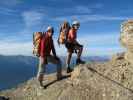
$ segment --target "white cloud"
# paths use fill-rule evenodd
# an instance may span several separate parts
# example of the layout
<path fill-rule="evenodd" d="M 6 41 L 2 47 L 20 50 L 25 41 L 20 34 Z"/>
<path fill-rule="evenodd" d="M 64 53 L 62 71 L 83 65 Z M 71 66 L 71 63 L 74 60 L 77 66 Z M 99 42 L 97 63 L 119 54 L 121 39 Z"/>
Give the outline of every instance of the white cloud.
<path fill-rule="evenodd" d="M 26 43 L 18 42 L 6 42 L 2 41 L 4 42 L 0 42 L 1 46 L 0 44 L 0 54 L 5 55 L 31 55 L 32 53 L 32 43 L 30 42 L 24 42 Z"/>
<path fill-rule="evenodd" d="M 35 25 L 41 24 L 44 17 L 44 14 L 36 11 L 26 11 L 22 13 L 22 16 L 27 27 L 31 27 Z"/>
<path fill-rule="evenodd" d="M 116 16 L 112 16 L 98 15 L 81 15 L 83 16 L 78 16 L 80 20 L 81 18 L 82 20 L 82 22 L 93 21 L 107 21 L 120 20 L 125 20 L 129 18 L 127 17 Z"/>
<path fill-rule="evenodd" d="M 62 21 L 67 18 L 68 19 L 73 19 L 73 17 L 77 19 L 80 19 L 80 22 L 85 23 L 83 22 L 94 21 L 116 21 L 114 20 L 118 21 L 117 20 L 123 21 L 122 20 L 132 19 L 132 17 L 127 17 L 117 16 L 113 16 L 99 15 L 73 15 L 73 16 L 59 17 L 55 18 L 55 20 L 60 21 Z"/>
<path fill-rule="evenodd" d="M 18 16 L 16 14 L 17 10 L 15 9 L 13 9 L 5 7 L 0 7 L 0 14 L 3 15 L 11 15 Z"/>
<path fill-rule="evenodd" d="M 21 37 L 20 39 L 21 36 L 20 35 L 18 36 L 6 36 L 6 37 L 1 39 L 0 44 L 1 44 L 0 47 L 0 54 L 5 55 L 31 55 L 32 53 L 32 41 L 25 41 L 25 37 L 22 39 L 24 40 L 23 42 Z"/>
<path fill-rule="evenodd" d="M 93 11 L 91 9 L 85 6 L 77 6 L 72 10 L 75 10 L 75 12 L 84 13 L 91 13 Z"/>
<path fill-rule="evenodd" d="M 58 0 L 58 2 L 65 2 L 70 3 L 74 1 L 72 0 L 68 0 L 62 1 L 64 0 Z M 49 0 L 47 1 L 56 2 L 57 4 L 57 0 Z"/>
<path fill-rule="evenodd" d="M 1 0 L 0 3 L 0 5 L 10 6 L 14 6 L 23 2 L 23 0 Z"/>
<path fill-rule="evenodd" d="M 110 44 L 115 45 L 113 44 L 118 45 L 119 43 L 119 33 L 111 32 L 113 33 L 105 33 L 107 34 L 103 33 L 105 34 L 101 33 L 94 33 L 94 35 L 90 35 L 90 32 L 89 34 L 88 32 L 89 35 L 85 35 L 87 34 L 84 35 L 82 32 L 82 37 L 79 33 L 78 39 L 82 44 L 89 45 L 89 44 L 94 45 L 112 45 Z M 92 32 L 91 34 L 93 34 Z"/>
<path fill-rule="evenodd" d="M 0 24 L 0 29 L 5 29 L 6 27 L 6 30 L 9 26 L 10 25 L 4 24 Z"/>
<path fill-rule="evenodd" d="M 0 35 L 2 37 L 0 39 L 2 43 L 17 43 L 21 42 L 25 43 L 27 41 L 31 41 L 32 37 L 32 33 L 30 34 L 23 34 L 25 33 L 21 34 L 22 33 L 15 35 L 11 36 L 10 34 L 10 36 L 6 36 Z"/>
<path fill-rule="evenodd" d="M 103 8 L 104 5 L 101 3 L 96 3 L 96 4 L 89 6 L 92 8 L 98 9 Z"/>
<path fill-rule="evenodd" d="M 125 9 L 121 9 L 119 12 L 119 13 L 127 15 L 125 14 L 128 14 L 133 13 L 133 10 L 129 8 L 123 8 Z"/>

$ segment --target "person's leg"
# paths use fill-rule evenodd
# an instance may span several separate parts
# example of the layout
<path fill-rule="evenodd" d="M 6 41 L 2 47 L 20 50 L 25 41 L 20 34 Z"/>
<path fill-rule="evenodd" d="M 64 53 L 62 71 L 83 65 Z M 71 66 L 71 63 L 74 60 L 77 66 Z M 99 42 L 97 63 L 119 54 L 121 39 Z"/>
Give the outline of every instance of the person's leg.
<path fill-rule="evenodd" d="M 62 64 L 60 59 L 59 58 L 55 58 L 55 57 L 50 55 L 50 56 L 47 57 L 48 62 L 50 62 L 54 64 L 56 64 L 57 72 L 57 78 L 59 81 L 62 77 Z"/>
<path fill-rule="evenodd" d="M 67 56 L 66 61 L 67 73 L 69 73 L 73 71 L 70 67 L 70 63 L 72 55 L 72 51 L 68 51 L 68 55 Z"/>
<path fill-rule="evenodd" d="M 73 71 L 74 70 L 70 68 L 70 64 L 73 51 L 73 44 L 72 43 L 68 43 L 68 41 L 65 45 L 66 49 L 67 47 L 67 52 L 66 63 L 67 73 L 69 73 Z"/>
<path fill-rule="evenodd" d="M 80 59 L 82 54 L 83 48 L 82 44 L 81 46 L 77 46 L 78 51 L 77 54 L 77 59 Z"/>
<path fill-rule="evenodd" d="M 75 43 L 75 48 L 77 51 L 77 57 L 76 64 L 84 64 L 85 62 L 81 60 L 81 57 L 83 49 L 83 45 L 80 45 L 78 42 L 76 45 Z"/>
<path fill-rule="evenodd" d="M 66 66 L 67 68 L 70 67 L 70 63 L 72 55 L 72 52 L 68 52 L 67 55 L 66 62 Z"/>
<path fill-rule="evenodd" d="M 40 84 L 40 86 L 44 87 L 43 86 L 43 80 L 45 69 L 46 64 L 44 62 L 44 58 L 40 57 L 39 59 L 39 63 L 38 70 L 37 78 Z"/>

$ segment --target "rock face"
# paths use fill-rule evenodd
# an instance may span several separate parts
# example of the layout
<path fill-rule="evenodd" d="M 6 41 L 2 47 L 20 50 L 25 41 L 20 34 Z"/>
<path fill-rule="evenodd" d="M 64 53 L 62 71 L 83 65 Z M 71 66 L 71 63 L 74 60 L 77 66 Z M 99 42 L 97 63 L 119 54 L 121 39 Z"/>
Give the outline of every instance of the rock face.
<path fill-rule="evenodd" d="M 8 97 L 12 100 L 133 100 L 133 63 L 132 58 L 133 52 L 132 41 L 133 39 L 131 38 L 133 34 L 132 29 L 133 31 L 133 21 L 129 20 L 131 21 L 124 22 L 121 27 L 121 34 L 120 41 L 122 45 L 126 48 L 127 48 L 127 52 L 121 53 L 119 53 L 113 56 L 111 60 L 107 62 L 92 62 L 87 64 L 76 66 L 74 70 L 71 74 L 71 77 L 65 73 L 63 73 L 65 78 L 60 81 L 56 81 L 55 79 L 56 79 L 55 75 L 53 74 L 46 76 L 45 75 L 44 84 L 48 87 L 45 89 L 40 89 L 37 80 L 34 78 L 28 81 L 22 85 L 10 90 L 4 91 L 0 93 L 0 96 L 4 97 Z"/>
<path fill-rule="evenodd" d="M 120 42 L 127 50 L 127 52 L 126 52 L 124 57 L 125 59 L 126 60 L 133 64 L 133 59 L 132 61 L 133 57 L 133 20 L 127 20 L 129 21 L 125 21 L 121 26 Z"/>

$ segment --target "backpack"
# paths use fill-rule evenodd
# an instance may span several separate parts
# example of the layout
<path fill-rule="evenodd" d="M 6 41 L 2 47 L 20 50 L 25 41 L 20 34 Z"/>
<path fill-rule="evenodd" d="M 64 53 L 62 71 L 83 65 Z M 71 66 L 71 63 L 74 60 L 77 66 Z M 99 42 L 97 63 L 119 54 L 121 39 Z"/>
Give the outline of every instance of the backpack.
<path fill-rule="evenodd" d="M 43 32 L 34 32 L 33 35 L 33 55 L 39 57 L 40 56 L 40 52 L 39 54 L 40 50 L 41 41 L 43 34 Z"/>
<path fill-rule="evenodd" d="M 70 24 L 69 23 L 65 21 L 61 26 L 60 29 L 60 31 L 58 39 L 58 44 L 65 44 L 67 40 L 68 33 L 70 29 Z"/>

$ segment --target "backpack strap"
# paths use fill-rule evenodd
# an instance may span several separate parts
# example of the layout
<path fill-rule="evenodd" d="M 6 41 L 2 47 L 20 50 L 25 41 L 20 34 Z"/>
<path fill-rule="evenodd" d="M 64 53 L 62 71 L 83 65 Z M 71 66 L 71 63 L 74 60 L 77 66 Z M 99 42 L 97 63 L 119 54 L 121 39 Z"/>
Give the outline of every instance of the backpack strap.
<path fill-rule="evenodd" d="M 35 43 L 34 36 L 35 38 L 34 34 L 36 33 L 33 33 L 33 46 Z"/>
<path fill-rule="evenodd" d="M 68 35 L 71 28 L 70 26 L 68 30 L 67 29 L 68 32 L 66 34 L 66 42 L 68 39 Z"/>

